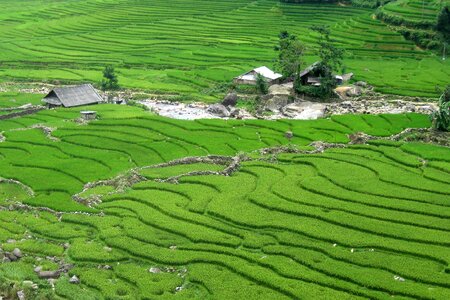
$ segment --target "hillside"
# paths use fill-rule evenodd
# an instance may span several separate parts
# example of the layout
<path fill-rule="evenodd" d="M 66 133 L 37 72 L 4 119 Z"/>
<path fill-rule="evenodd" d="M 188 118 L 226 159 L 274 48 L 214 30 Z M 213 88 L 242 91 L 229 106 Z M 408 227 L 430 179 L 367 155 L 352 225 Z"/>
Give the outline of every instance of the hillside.
<path fill-rule="evenodd" d="M 218 86 L 221 82 L 229 82 L 235 76 L 261 65 L 272 66 L 276 54 L 273 50 L 280 30 L 286 30 L 297 35 L 309 46 L 306 61 L 312 62 L 317 59 L 312 56 L 315 37 L 308 28 L 317 23 L 332 26 L 332 34 L 339 46 L 346 49 L 346 70 L 355 73 L 357 80 L 364 80 L 376 86 L 379 92 L 404 95 L 436 97 L 435 86 L 446 84 L 450 75 L 447 61 L 443 62 L 435 53 L 419 49 L 415 45 L 373 17 L 375 10 L 334 4 L 288 4 L 275 0 L 262 0 L 210 1 L 204 0 L 182 1 L 115 0 L 29 1 L 2 0 L 2 9 L 0 13 L 0 77 L 2 81 L 47 81 L 61 83 L 80 81 L 100 82 L 101 71 L 106 64 L 114 64 L 118 69 L 120 82 L 126 88 L 137 88 L 159 93 L 184 95 L 184 99 L 200 99 L 214 101 L 222 91 Z"/>
<path fill-rule="evenodd" d="M 393 29 L 403 34 L 408 39 L 410 39 L 423 48 L 439 50 L 442 54 L 443 40 L 450 42 L 450 35 L 449 28 L 450 24 L 447 25 L 447 32 L 443 33 L 438 28 L 438 16 L 442 10 L 450 5 L 450 1 L 438 0 L 417 1 L 413 0 L 400 0 L 390 2 L 385 5 L 380 7 L 377 12 L 377 17 L 387 23 L 393 26 Z M 443 39 L 442 33 L 446 36 Z"/>
<path fill-rule="evenodd" d="M 216 120 L 178 121 L 159 117 L 138 108 L 114 105 L 102 105 L 88 108 L 98 110 L 100 119 L 87 125 L 76 124 L 80 109 L 60 109 L 0 122 L 4 138 L 0 145 L 0 177 L 14 179 L 0 181 L 0 242 L 5 255 L 18 248 L 22 257 L 18 261 L 0 264 L 0 291 L 12 285 L 39 299 L 145 299 L 159 296 L 198 299 L 262 298 L 267 299 L 350 299 L 361 298 L 384 299 L 393 295 L 401 298 L 446 299 L 450 297 L 448 219 L 450 149 L 440 146 L 382 140 L 409 127 L 427 127 L 430 123 L 425 115 L 344 115 L 316 121 L 232 121 Z M 378 138 L 365 145 L 348 145 L 348 134 L 363 131 Z M 289 144 L 284 135 L 290 129 L 294 136 L 287 148 L 257 151 L 262 148 Z M 48 281 L 37 276 L 60 269 L 59 279 Z M 321 143 L 308 145 L 319 140 L 329 143 L 325 152 L 320 151 Z M 68 282 L 74 275 L 80 281 L 77 285 Z M 38 284 L 39 290 L 29 289 L 32 284 Z"/>

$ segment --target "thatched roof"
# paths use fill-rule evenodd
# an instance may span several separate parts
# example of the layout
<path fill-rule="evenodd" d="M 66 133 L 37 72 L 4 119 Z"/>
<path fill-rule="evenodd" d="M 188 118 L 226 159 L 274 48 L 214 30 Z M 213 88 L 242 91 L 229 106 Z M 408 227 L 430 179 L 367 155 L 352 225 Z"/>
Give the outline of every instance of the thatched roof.
<path fill-rule="evenodd" d="M 42 99 L 42 101 L 52 105 L 58 106 L 71 107 L 93 104 L 97 103 L 102 102 L 102 99 L 97 93 L 91 84 L 84 84 L 77 86 L 71 86 L 60 88 L 56 88 L 52 90 L 49 94 Z"/>

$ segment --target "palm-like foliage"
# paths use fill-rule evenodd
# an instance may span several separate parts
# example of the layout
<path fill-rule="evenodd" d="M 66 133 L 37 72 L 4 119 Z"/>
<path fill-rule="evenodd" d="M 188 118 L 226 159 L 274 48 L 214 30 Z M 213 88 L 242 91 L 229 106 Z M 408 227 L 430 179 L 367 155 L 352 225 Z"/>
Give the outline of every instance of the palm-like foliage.
<path fill-rule="evenodd" d="M 439 100 L 439 107 L 437 111 L 433 112 L 430 116 L 430 117 L 432 121 L 432 125 L 434 129 L 442 131 L 448 131 L 448 130 L 450 126 L 450 85 L 448 85 L 441 96 Z"/>

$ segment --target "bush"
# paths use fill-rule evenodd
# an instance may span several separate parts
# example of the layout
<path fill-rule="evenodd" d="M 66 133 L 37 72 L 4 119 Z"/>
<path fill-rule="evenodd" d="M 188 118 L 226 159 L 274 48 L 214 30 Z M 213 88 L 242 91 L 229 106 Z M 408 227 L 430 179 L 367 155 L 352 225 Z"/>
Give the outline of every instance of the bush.
<path fill-rule="evenodd" d="M 256 81 L 256 88 L 259 93 L 264 95 L 268 93 L 268 85 L 266 79 L 261 74 L 257 74 Z"/>
<path fill-rule="evenodd" d="M 448 85 L 441 96 L 439 100 L 439 109 L 431 114 L 430 117 L 432 121 L 432 125 L 434 129 L 442 131 L 448 131 L 450 126 L 450 85 Z"/>

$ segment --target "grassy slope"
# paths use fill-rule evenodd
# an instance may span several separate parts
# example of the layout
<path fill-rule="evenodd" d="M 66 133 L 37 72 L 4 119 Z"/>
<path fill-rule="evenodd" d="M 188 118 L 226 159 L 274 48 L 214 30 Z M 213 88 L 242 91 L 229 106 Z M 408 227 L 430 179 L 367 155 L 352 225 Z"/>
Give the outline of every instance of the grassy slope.
<path fill-rule="evenodd" d="M 449 75 L 448 62 L 443 62 L 429 52 L 419 50 L 413 45 L 372 17 L 374 10 L 351 7 L 307 4 L 296 5 L 282 4 L 275 0 L 239 1 L 150 1 L 145 0 L 125 1 L 114 0 L 62 1 L 23 1 L 23 6 L 18 6 L 16 1 L 3 0 L 0 21 L 2 28 L 0 35 L 0 77 L 3 81 L 16 80 L 89 81 L 100 82 L 101 68 L 106 64 L 115 64 L 119 69 L 119 80 L 125 87 L 151 90 L 155 92 L 188 94 L 207 100 L 213 100 L 206 91 L 219 82 L 228 82 L 235 76 L 255 66 L 266 65 L 270 67 L 276 54 L 273 50 L 279 31 L 286 30 L 298 34 L 309 47 L 307 61 L 311 62 L 316 59 L 311 56 L 314 39 L 308 27 L 319 22 L 332 26 L 334 35 L 341 46 L 347 50 L 346 69 L 355 73 L 357 79 L 366 80 L 376 85 L 383 92 L 410 95 L 435 96 L 435 85 L 444 85 Z"/>
<path fill-rule="evenodd" d="M 78 117 L 78 109 L 43 111 L 31 116 L 0 122 L 0 130 L 5 131 L 6 141 L 0 144 L 0 176 L 19 180 L 32 188 L 36 195 L 31 198 L 15 186 L 0 184 L 0 203 L 5 206 L 13 196 L 26 203 L 68 212 L 75 210 L 104 211 L 104 216 L 65 214 L 60 221 L 53 215 L 43 212 L 0 211 L 0 242 L 6 251 L 19 246 L 28 257 L 22 263 L 0 264 L 0 278 L 19 281 L 29 279 L 39 283 L 42 291 L 51 289 L 45 281 L 39 281 L 32 272 L 33 264 L 43 264 L 48 270 L 56 267 L 50 263 L 36 262 L 34 257 L 54 255 L 76 264 L 70 274 L 80 276 L 82 285 L 70 285 L 66 276 L 56 282 L 56 295 L 71 299 L 130 299 L 155 297 L 280 299 L 287 298 L 325 299 L 368 298 L 382 299 L 395 295 L 401 298 L 448 299 L 450 292 L 450 279 L 448 274 L 449 190 L 450 155 L 449 149 L 425 144 L 382 142 L 331 150 L 315 155 L 280 155 L 278 164 L 254 161 L 245 163 L 239 172 L 230 177 L 214 176 L 185 177 L 177 185 L 152 181 L 141 182 L 121 193 L 107 196 L 95 210 L 74 203 L 70 196 L 80 191 L 86 182 L 115 176 L 137 166 L 149 165 L 187 156 L 212 154 L 233 155 L 240 151 L 249 152 L 259 148 L 287 143 L 283 133 L 290 129 L 295 134 L 292 143 L 302 146 L 316 140 L 346 143 L 348 132 L 363 131 L 374 135 L 387 136 L 408 127 L 428 127 L 427 116 L 412 114 L 405 115 L 363 116 L 348 115 L 313 121 L 226 121 L 220 120 L 178 121 L 154 116 L 135 107 L 101 105 L 92 108 L 99 112 L 100 120 L 81 127 L 70 120 Z M 208 165 L 195 165 L 146 170 L 142 173 L 149 178 L 165 177 L 196 170 L 209 169 Z M 57 128 L 52 135 L 61 140 L 53 142 L 37 129 L 17 130 L 38 123 Z M 108 193 L 111 188 L 96 188 L 89 194 Z M 148 273 L 150 267 L 161 268 L 161 273 Z M 112 269 L 98 269 L 98 265 L 111 265 Z M 3 243 L 10 238 L 20 241 L 12 244 Z M 405 282 L 395 281 L 395 276 L 405 277 Z M 67 251 L 61 245 L 66 242 L 71 244 Z"/>

